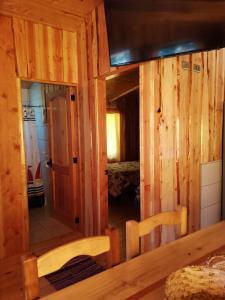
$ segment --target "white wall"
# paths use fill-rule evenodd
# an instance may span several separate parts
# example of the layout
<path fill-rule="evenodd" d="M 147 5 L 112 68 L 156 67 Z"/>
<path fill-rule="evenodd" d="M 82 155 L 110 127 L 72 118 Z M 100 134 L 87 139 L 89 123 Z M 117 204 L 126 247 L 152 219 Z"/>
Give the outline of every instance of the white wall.
<path fill-rule="evenodd" d="M 30 104 L 34 106 L 38 106 L 39 107 L 34 107 L 36 120 L 37 136 L 40 154 L 41 164 L 41 172 L 44 184 L 45 195 L 46 203 L 49 204 L 51 195 L 50 192 L 50 177 L 49 170 L 46 166 L 46 163 L 49 159 L 48 126 L 44 117 L 45 107 L 43 88 L 42 84 L 37 83 L 33 83 L 30 88 L 29 90 Z"/>

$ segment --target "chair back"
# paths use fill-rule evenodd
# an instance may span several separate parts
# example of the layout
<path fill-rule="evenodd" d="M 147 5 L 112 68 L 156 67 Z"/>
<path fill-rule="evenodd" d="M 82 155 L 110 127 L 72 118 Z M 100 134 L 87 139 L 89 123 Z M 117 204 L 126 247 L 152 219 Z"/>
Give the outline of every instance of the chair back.
<path fill-rule="evenodd" d="M 69 261 L 74 257 L 82 255 L 95 256 L 99 255 L 103 253 L 107 253 L 107 268 L 120 263 L 119 237 L 118 230 L 114 228 L 105 230 L 107 235 L 103 236 L 97 236 L 85 238 L 68 243 L 55 248 L 42 255 L 39 257 L 32 255 L 27 255 L 22 257 L 23 269 L 24 280 L 25 298 L 27 300 L 33 300 L 39 298 L 40 296 L 39 278 L 54 272 L 58 270 Z"/>
<path fill-rule="evenodd" d="M 179 206 L 176 211 L 164 212 L 161 213 L 148 218 L 140 222 L 134 221 L 135 220 L 130 220 L 126 222 L 126 259 L 128 260 L 140 254 L 139 245 L 139 238 L 150 233 L 153 229 L 160 225 L 176 225 L 180 224 L 180 236 L 186 235 L 187 231 L 187 208 Z"/>

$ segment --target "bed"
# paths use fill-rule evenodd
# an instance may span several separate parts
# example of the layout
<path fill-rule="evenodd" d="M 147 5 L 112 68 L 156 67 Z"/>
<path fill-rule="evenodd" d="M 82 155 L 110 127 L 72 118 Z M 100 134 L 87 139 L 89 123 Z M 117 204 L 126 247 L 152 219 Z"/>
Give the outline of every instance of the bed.
<path fill-rule="evenodd" d="M 118 197 L 124 193 L 129 187 L 134 187 L 134 189 L 139 186 L 140 180 L 140 166 L 139 161 L 127 161 L 125 162 L 109 163 L 108 166 L 108 187 L 109 195 L 113 197 Z"/>

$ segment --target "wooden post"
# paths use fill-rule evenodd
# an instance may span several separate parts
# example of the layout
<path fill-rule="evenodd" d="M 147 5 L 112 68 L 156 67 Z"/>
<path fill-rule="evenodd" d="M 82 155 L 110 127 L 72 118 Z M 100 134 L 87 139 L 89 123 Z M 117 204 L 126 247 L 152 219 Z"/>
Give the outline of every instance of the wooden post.
<path fill-rule="evenodd" d="M 131 220 L 126 222 L 126 259 L 128 260 L 138 255 L 139 253 L 139 226 L 138 222 L 134 221 L 135 220 Z"/>
<path fill-rule="evenodd" d="M 187 207 L 181 207 L 180 211 L 181 217 L 180 233 L 181 236 L 185 235 L 187 232 Z"/>
<path fill-rule="evenodd" d="M 110 240 L 110 250 L 107 254 L 107 267 L 111 267 L 120 263 L 121 260 L 120 255 L 120 241 L 119 230 L 116 228 L 106 228 L 105 233 L 105 234 L 109 236 Z"/>
<path fill-rule="evenodd" d="M 31 255 L 29 256 L 23 256 L 22 259 L 23 277 L 24 287 L 25 299 L 28 300 L 33 300 L 39 298 L 40 294 L 39 282 L 37 264 L 37 259 L 35 256 Z"/>

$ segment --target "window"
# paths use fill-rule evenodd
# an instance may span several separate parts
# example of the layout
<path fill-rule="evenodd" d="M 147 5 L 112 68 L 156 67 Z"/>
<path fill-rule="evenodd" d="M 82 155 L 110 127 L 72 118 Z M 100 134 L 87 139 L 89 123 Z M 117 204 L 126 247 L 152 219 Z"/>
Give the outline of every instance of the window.
<path fill-rule="evenodd" d="M 120 161 L 120 114 L 118 113 L 107 113 L 106 117 L 107 133 L 107 154 L 108 160 L 115 161 Z"/>

